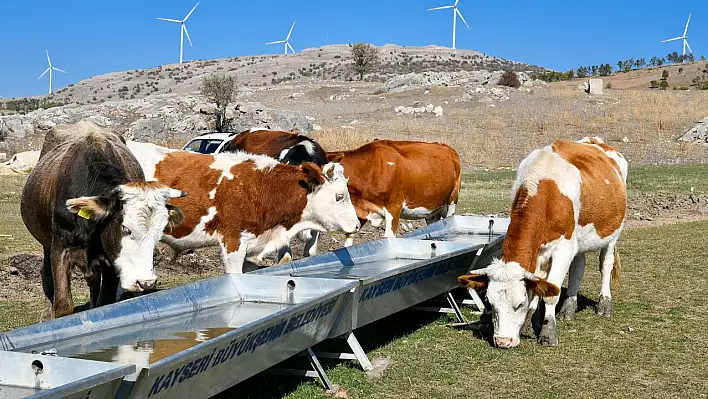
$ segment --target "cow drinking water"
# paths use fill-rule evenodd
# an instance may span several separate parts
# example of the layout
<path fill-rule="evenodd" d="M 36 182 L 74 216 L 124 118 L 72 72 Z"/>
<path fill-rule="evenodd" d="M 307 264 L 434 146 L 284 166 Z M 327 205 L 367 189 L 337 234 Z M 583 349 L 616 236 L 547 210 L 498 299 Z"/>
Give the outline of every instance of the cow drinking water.
<path fill-rule="evenodd" d="M 559 300 L 560 287 L 572 263 L 584 261 L 584 252 L 599 251 L 602 280 L 597 313 L 609 316 L 612 311 L 610 284 L 611 277 L 619 278 L 619 258 L 616 254 L 616 245 L 624 225 L 627 199 L 626 193 L 627 163 L 621 154 L 598 138 L 585 138 L 578 141 L 559 140 L 546 147 L 535 150 L 520 164 L 513 190 L 514 195 L 511 212 L 511 220 L 502 248 L 502 258 L 494 260 L 491 265 L 459 277 L 460 283 L 470 288 L 480 289 L 485 287 L 493 312 L 495 346 L 509 348 L 518 346 L 520 332 L 532 335 L 531 318 L 537 307 L 539 298 L 543 298 L 545 305 L 544 321 L 539 338 L 541 344 L 553 346 L 558 344 L 555 315 L 555 308 Z"/>
<path fill-rule="evenodd" d="M 153 250 L 166 226 L 178 224 L 181 218 L 180 209 L 167 205 L 168 199 L 185 196 L 182 192 L 157 183 L 145 181 L 142 169 L 119 135 L 99 128 L 90 122 L 80 122 L 73 125 L 59 125 L 49 132 L 39 161 L 28 177 L 21 197 L 21 216 L 28 230 L 44 248 L 44 261 L 41 273 L 44 292 L 51 305 L 46 307 L 42 318 L 47 319 L 72 314 L 74 307 L 71 292 L 71 271 L 73 266 L 79 267 L 83 272 L 90 289 L 90 306 L 93 307 L 115 302 L 118 287 L 130 292 L 142 292 L 153 287 L 157 278 L 153 266 Z"/>

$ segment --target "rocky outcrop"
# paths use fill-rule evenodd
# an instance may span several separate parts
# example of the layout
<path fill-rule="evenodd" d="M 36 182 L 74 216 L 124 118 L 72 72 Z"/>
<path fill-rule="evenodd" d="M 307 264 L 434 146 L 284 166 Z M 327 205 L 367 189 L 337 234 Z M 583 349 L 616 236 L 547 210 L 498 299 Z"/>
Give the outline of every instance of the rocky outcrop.
<path fill-rule="evenodd" d="M 0 135 L 7 134 L 7 141 L 18 140 L 37 134 L 43 134 L 55 125 L 63 123 L 73 123 L 83 119 L 89 120 L 100 126 L 112 128 L 129 140 L 160 142 L 170 138 L 187 139 L 201 132 L 213 129 L 213 116 L 214 105 L 210 104 L 202 96 L 170 94 L 139 99 L 108 101 L 100 104 L 80 105 L 73 105 L 37 110 L 25 115 L 0 116 Z M 231 122 L 231 131 L 240 131 L 255 127 L 287 130 L 296 129 L 303 134 L 312 131 L 312 123 L 299 113 L 282 110 L 269 109 L 259 103 L 238 101 L 227 108 L 227 117 Z"/>
<path fill-rule="evenodd" d="M 700 121 L 692 128 L 679 138 L 680 141 L 686 141 L 708 146 L 708 117 L 706 117 Z"/>
<path fill-rule="evenodd" d="M 385 82 L 381 91 L 388 92 L 399 92 L 417 88 L 429 88 L 435 86 L 458 86 L 469 87 L 496 86 L 500 78 L 504 71 L 494 71 L 481 70 L 477 71 L 443 72 L 433 72 L 411 73 L 394 77 Z M 525 72 L 516 72 L 520 83 L 524 83 L 530 79 L 530 75 Z"/>

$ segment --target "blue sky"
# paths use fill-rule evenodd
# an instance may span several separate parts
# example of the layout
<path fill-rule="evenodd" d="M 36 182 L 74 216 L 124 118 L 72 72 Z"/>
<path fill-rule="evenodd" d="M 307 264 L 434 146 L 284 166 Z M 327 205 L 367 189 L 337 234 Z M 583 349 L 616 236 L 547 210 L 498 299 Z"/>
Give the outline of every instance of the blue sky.
<path fill-rule="evenodd" d="M 689 43 L 697 56 L 708 52 L 708 2 L 704 0 L 599 0 L 592 2 L 545 0 L 460 0 L 459 8 L 470 25 L 470 30 L 458 22 L 457 48 L 478 50 L 491 55 L 563 70 L 589 64 L 610 63 L 614 67 L 619 59 L 665 55 L 671 51 L 681 51 L 681 42 L 659 43 L 664 39 L 681 35 L 690 10 L 693 14 L 688 32 Z M 179 61 L 179 24 L 157 21 L 156 17 L 182 19 L 197 1 L 191 0 L 0 0 L 0 97 L 45 94 L 49 81 L 36 79 L 46 68 L 45 47 L 49 50 L 54 65 L 70 73 L 54 73 L 54 89 L 92 76 L 110 72 L 151 67 Z M 265 46 L 264 42 L 284 39 L 293 20 L 297 21 L 290 43 L 296 49 L 362 41 L 381 45 L 387 43 L 415 46 L 433 44 L 451 46 L 452 11 L 425 11 L 433 7 L 450 4 L 455 0 L 202 0 L 186 25 L 195 47 L 189 48 L 185 41 L 185 60 L 281 52 L 281 45 Z"/>

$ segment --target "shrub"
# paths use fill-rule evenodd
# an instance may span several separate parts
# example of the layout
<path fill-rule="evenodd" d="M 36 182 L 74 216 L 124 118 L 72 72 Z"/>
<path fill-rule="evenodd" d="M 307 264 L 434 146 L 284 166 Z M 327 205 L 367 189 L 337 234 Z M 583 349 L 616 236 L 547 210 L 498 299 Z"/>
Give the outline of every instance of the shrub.
<path fill-rule="evenodd" d="M 665 81 L 666 80 L 667 80 L 669 76 L 669 72 L 666 70 L 665 69 L 662 73 L 662 75 L 661 79 Z"/>
<path fill-rule="evenodd" d="M 220 74 L 204 77 L 202 80 L 201 93 L 216 105 L 215 116 L 215 127 L 217 131 L 222 132 L 226 129 L 227 125 L 226 114 L 226 108 L 233 100 L 236 89 L 236 82 L 234 77 Z"/>
<path fill-rule="evenodd" d="M 655 80 L 653 80 L 650 82 L 651 88 L 657 88 L 659 87 L 659 83 Z"/>
<path fill-rule="evenodd" d="M 516 88 L 520 87 L 520 83 L 517 74 L 511 71 L 507 71 L 502 74 L 497 84 L 502 86 L 506 86 Z"/>
<path fill-rule="evenodd" d="M 663 90 L 666 90 L 668 87 L 669 86 L 667 81 L 666 80 L 662 80 L 660 84 L 660 88 Z"/>
<path fill-rule="evenodd" d="M 612 89 L 612 85 L 611 82 L 607 82 L 605 86 L 606 89 Z"/>

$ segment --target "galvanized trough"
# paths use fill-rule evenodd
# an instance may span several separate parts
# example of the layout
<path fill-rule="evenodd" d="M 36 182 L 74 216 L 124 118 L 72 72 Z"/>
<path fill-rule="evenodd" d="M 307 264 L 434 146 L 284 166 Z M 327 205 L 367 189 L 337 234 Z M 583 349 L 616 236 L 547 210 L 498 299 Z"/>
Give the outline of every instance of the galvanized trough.
<path fill-rule="evenodd" d="M 24 398 L 28 397 L 34 399 L 45 398 L 49 399 L 58 398 L 79 398 L 83 399 L 96 398 L 110 398 L 114 396 L 124 377 L 136 370 L 134 365 L 121 365 L 77 359 L 63 358 L 46 355 L 0 351 L 0 398 L 7 399 Z"/>
<path fill-rule="evenodd" d="M 300 352 L 327 338 L 351 314 L 352 290 L 358 284 L 349 281 L 249 275 L 224 275 L 133 299 L 5 333 L 0 338 L 4 350 L 25 352 L 55 350 L 59 356 L 138 365 L 137 373 L 127 376 L 116 397 L 145 398 L 174 397 L 207 398 Z"/>

